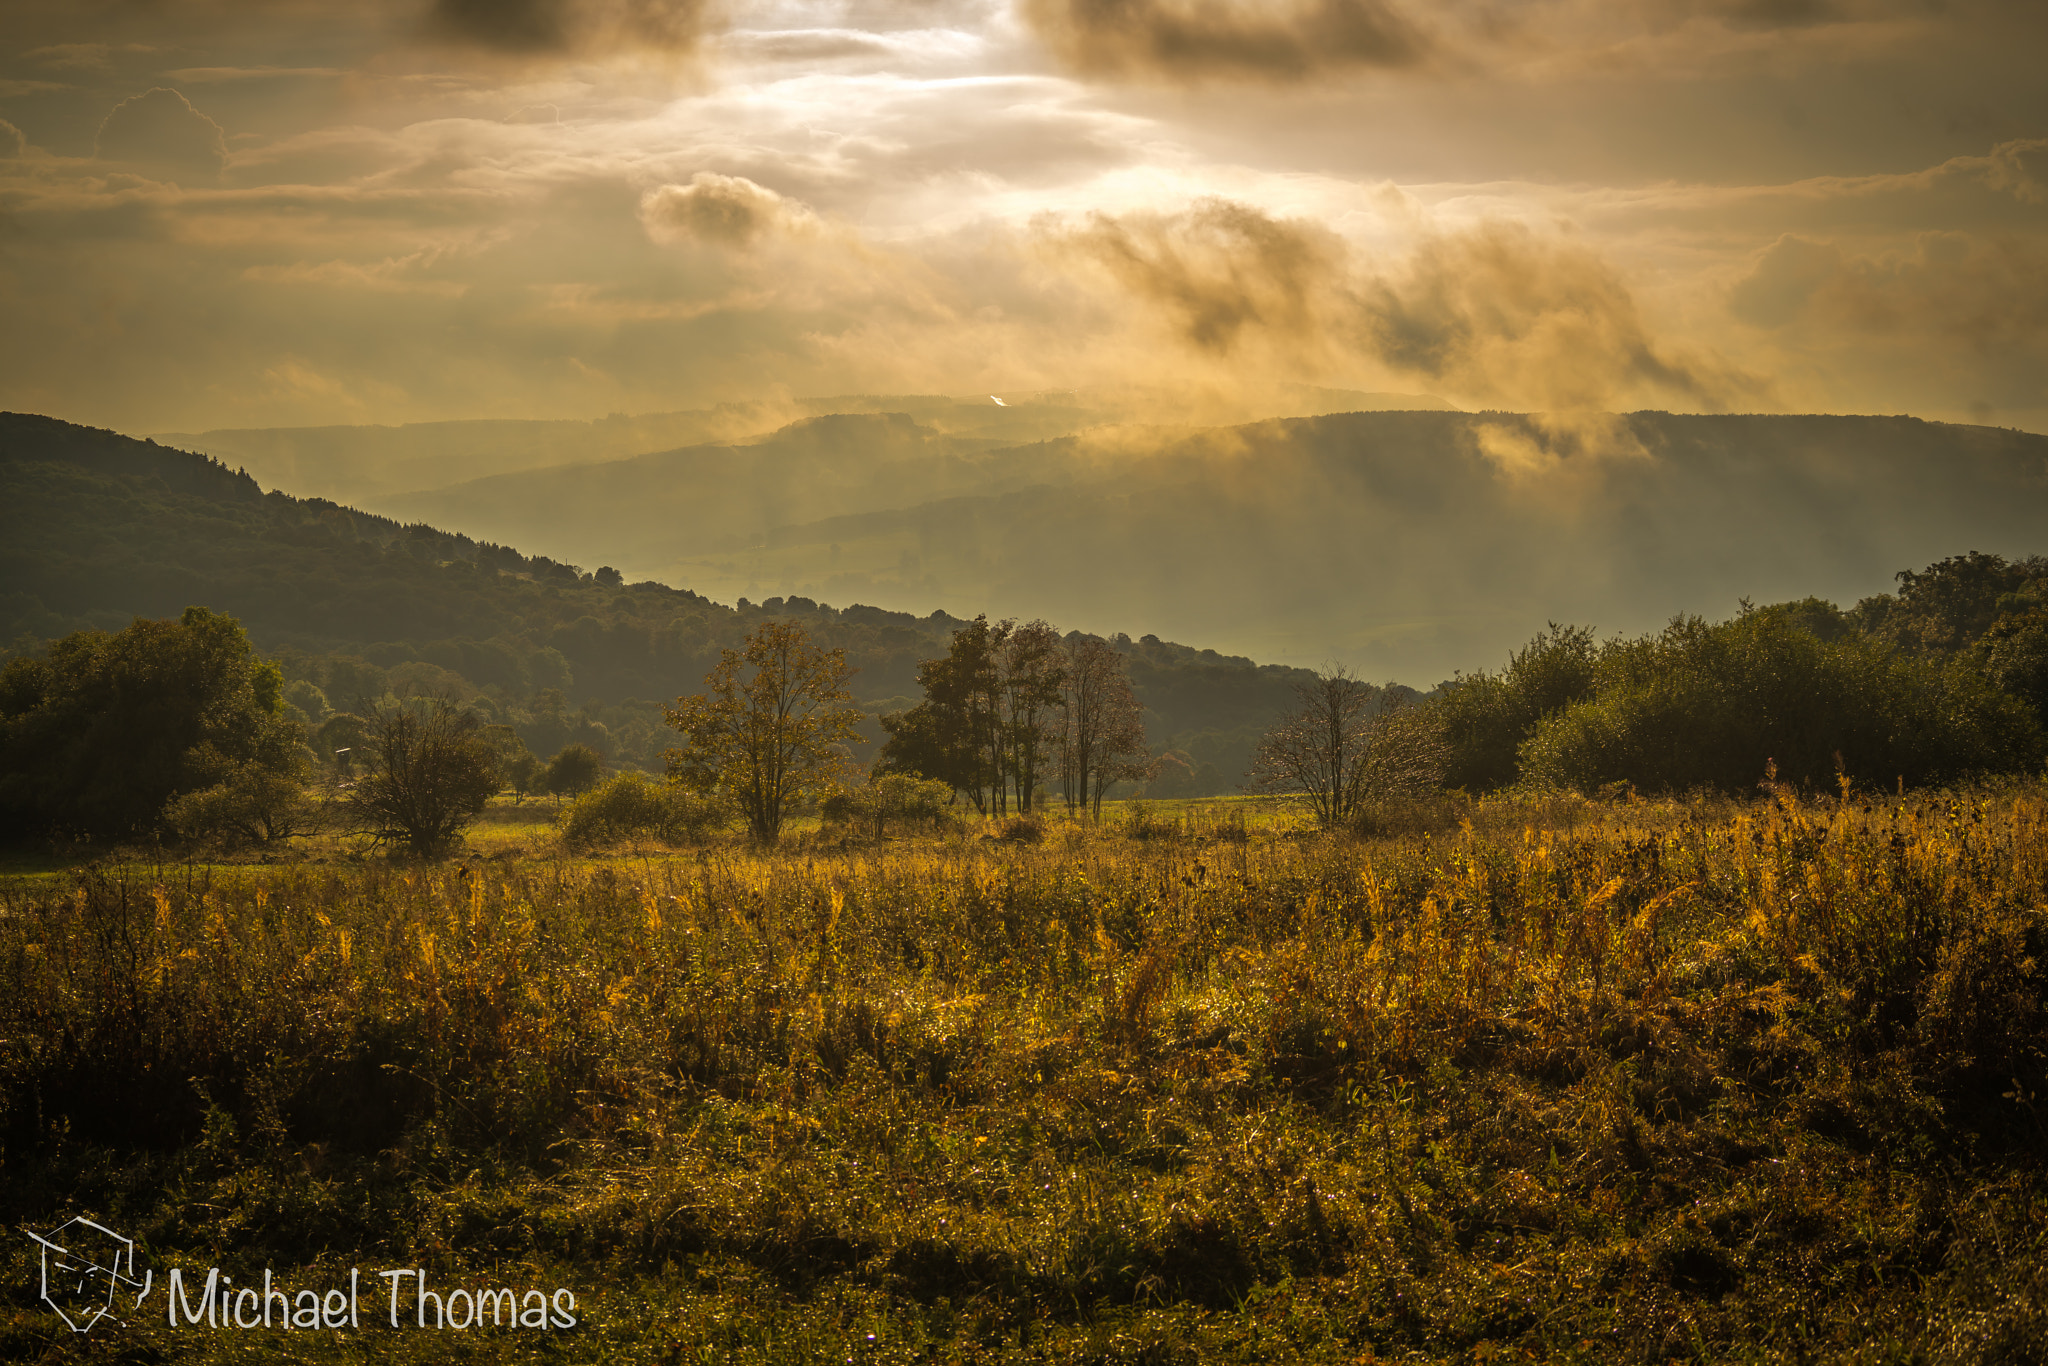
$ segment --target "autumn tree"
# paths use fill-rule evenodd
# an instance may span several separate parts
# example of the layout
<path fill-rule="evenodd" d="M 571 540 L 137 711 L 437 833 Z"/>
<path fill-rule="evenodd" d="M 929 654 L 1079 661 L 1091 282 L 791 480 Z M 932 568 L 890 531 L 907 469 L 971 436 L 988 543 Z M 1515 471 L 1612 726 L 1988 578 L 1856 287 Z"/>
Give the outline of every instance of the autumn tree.
<path fill-rule="evenodd" d="M 682 698 L 665 712 L 668 723 L 681 733 L 683 744 L 666 752 L 671 777 L 727 804 L 744 817 L 755 839 L 774 842 L 789 814 L 838 786 L 846 769 L 849 744 L 865 742 L 854 728 L 860 716 L 845 685 L 854 671 L 839 648 L 825 650 L 811 644 L 802 628 L 791 621 L 768 621 L 747 636 L 740 651 L 727 649 L 705 680 L 706 693 Z"/>
<path fill-rule="evenodd" d="M 604 774 L 604 758 L 596 749 L 582 744 L 572 744 L 565 747 L 549 762 L 540 778 L 544 790 L 555 797 L 578 796 L 597 787 Z"/>
<path fill-rule="evenodd" d="M 920 663 L 917 677 L 926 699 L 903 717 L 883 755 L 882 772 L 912 773 L 945 781 L 971 798 L 982 813 L 999 812 L 1005 804 L 1004 755 L 999 658 L 1013 627 L 1009 620 L 991 625 L 984 614 L 953 633 L 947 655 Z M 896 744 L 899 735 L 908 743 Z"/>
<path fill-rule="evenodd" d="M 1439 721 L 1432 713 L 1410 705 L 1405 689 L 1377 688 L 1338 665 L 1295 687 L 1298 705 L 1262 738 L 1245 787 L 1253 791 L 1302 794 L 1308 798 L 1319 824 L 1328 829 L 1346 825 L 1377 803 L 1439 786 L 1446 756 Z"/>

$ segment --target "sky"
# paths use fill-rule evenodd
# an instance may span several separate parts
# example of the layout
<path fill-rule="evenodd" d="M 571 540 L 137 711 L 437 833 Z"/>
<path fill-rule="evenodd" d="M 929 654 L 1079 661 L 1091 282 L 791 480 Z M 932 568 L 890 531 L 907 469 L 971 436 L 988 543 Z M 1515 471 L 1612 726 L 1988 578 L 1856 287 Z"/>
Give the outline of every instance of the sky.
<path fill-rule="evenodd" d="M 1250 389 L 1276 380 L 1440 396 L 1469 409 L 1895 413 L 2048 430 L 2048 7 L 2029 0 L 791 0 L 4 0 L 0 145 L 0 405 L 133 432 L 486 417 L 582 418 L 834 393 L 1017 393 L 1115 383 Z"/>

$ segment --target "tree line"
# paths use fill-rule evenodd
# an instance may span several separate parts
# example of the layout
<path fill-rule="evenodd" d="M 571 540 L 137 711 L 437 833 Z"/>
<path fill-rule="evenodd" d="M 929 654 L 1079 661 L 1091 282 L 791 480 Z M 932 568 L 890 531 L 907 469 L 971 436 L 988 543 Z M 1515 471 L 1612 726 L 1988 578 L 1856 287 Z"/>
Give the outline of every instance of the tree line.
<path fill-rule="evenodd" d="M 2048 752 L 2048 561 L 1969 554 L 1900 576 L 1900 590 L 1845 612 L 1817 599 L 1744 609 L 1722 623 L 1682 616 L 1654 635 L 1598 640 L 1591 628 L 1551 626 L 1497 672 L 1462 676 L 1425 697 L 1332 668 L 1298 683 L 1294 708 L 1265 728 L 1245 788 L 1301 795 L 1325 827 L 1356 825 L 1384 804 L 1442 788 L 1747 792 L 1763 781 L 1824 789 L 1946 782 L 1981 774 L 2038 771 Z M 273 844 L 308 829 L 314 747 L 348 756 L 339 813 L 357 830 L 427 855 L 446 851 L 495 792 L 587 792 L 602 776 L 602 755 L 571 743 L 543 766 L 512 730 L 447 697 L 390 698 L 311 728 L 295 721 L 278 665 L 258 657 L 235 619 L 193 606 L 176 620 L 137 620 L 121 632 L 78 631 L 0 669 L 0 814 L 11 831 L 110 842 L 168 836 Z M 775 840 L 792 814 L 825 807 L 875 823 L 932 811 L 935 795 L 986 816 L 1034 815 L 1052 801 L 1097 816 L 1111 786 L 1155 771 L 1125 652 L 1095 637 L 983 616 L 954 630 L 945 653 L 916 666 L 921 699 L 880 719 L 885 740 L 871 765 L 855 759 L 863 716 L 848 685 L 856 671 L 843 646 L 818 644 L 799 621 L 768 619 L 721 653 L 700 691 L 666 708 L 668 781 L 612 793 L 608 829 L 638 810 L 666 831 L 740 820 L 756 839 Z"/>
<path fill-rule="evenodd" d="M 881 718 L 889 737 L 880 756 L 878 772 L 912 774 L 946 782 L 984 814 L 1030 813 L 1042 805 L 1044 793 L 1056 789 L 1069 811 L 1087 808 L 1099 814 L 1103 796 L 1118 781 L 1143 779 L 1152 771 L 1141 707 L 1134 694 L 1122 655 L 1101 639 L 1075 632 L 1063 637 L 1045 621 L 990 623 L 985 615 L 954 633 L 946 656 L 921 663 L 917 678 L 925 699 L 908 711 Z"/>

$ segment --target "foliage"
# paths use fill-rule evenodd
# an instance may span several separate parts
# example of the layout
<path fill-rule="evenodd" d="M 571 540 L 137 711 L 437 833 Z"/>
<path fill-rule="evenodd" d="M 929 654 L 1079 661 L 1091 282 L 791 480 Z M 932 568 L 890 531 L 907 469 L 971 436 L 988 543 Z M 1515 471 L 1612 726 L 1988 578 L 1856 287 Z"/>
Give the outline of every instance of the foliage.
<path fill-rule="evenodd" d="M 1878 785 L 1943 781 L 1965 773 L 2031 767 L 2040 761 L 2043 734 L 2024 706 L 1960 663 L 1946 666 L 1906 658 L 1860 634 L 1825 642 L 1772 611 L 1751 611 L 1721 624 L 1680 617 L 1658 636 L 1611 643 L 1599 656 L 1592 695 L 1542 720 L 1521 751 L 1526 780 L 1590 790 L 1620 780 L 1650 792 L 1708 787 L 1736 792 L 1753 786 L 1773 760 L 1782 781 L 1811 788 L 1831 788 L 1841 773 Z"/>
<path fill-rule="evenodd" d="M 896 773 L 873 775 L 866 784 L 834 793 L 822 804 L 821 813 L 826 821 L 844 825 L 883 840 L 889 827 L 939 829 L 953 822 L 954 789 L 942 781 Z"/>
<path fill-rule="evenodd" d="M 707 693 L 681 698 L 666 717 L 683 736 L 683 745 L 669 753 L 671 775 L 699 792 L 731 806 L 745 820 L 754 839 L 773 843 L 790 813 L 836 788 L 847 761 L 846 744 L 860 742 L 846 682 L 852 671 L 841 649 L 824 650 L 812 645 L 800 625 L 770 621 L 748 635 L 743 651 L 728 650 L 705 680 Z"/>
<path fill-rule="evenodd" d="M 2009 563 L 2003 556 L 1974 552 L 1946 558 L 1921 571 L 1901 570 L 1896 577 L 1900 585 L 1897 595 L 1881 595 L 1859 602 L 1851 617 L 1863 631 L 1911 653 L 1954 655 L 1978 641 L 2002 615 L 2048 605 L 2048 558 L 2033 556 Z"/>
<path fill-rule="evenodd" d="M 349 802 L 357 827 L 383 840 L 401 841 L 418 857 L 437 857 L 450 852 L 501 784 L 496 756 L 473 715 L 444 698 L 425 698 L 381 708 L 367 720 L 366 757 Z"/>
<path fill-rule="evenodd" d="M 1591 627 L 1550 625 L 1513 656 L 1500 675 L 1482 673 L 1461 677 L 1444 686 L 1428 705 L 1440 720 L 1447 748 L 1444 781 L 1448 786 L 1474 792 L 1495 791 L 1513 784 L 1519 776 L 1519 748 L 1542 718 L 1586 697 L 1593 688 L 1598 650 Z"/>
<path fill-rule="evenodd" d="M 948 655 L 921 663 L 918 677 L 926 698 L 911 710 L 882 718 L 889 737 L 876 766 L 879 772 L 918 775 L 943 781 L 969 797 L 982 814 L 1006 815 L 1012 808 L 1027 815 L 1037 806 L 1042 775 L 1057 777 L 1069 811 L 1099 804 L 1113 783 L 1150 776 L 1141 708 L 1132 692 L 1122 653 L 1108 643 L 1076 632 L 1063 639 L 1047 622 L 989 624 L 985 616 L 954 633 Z"/>
<path fill-rule="evenodd" d="M 2048 609 L 2032 609 L 2002 615 L 1976 643 L 1975 655 L 1986 677 L 1998 688 L 2028 703 L 2037 719 L 2048 727 Z"/>
<path fill-rule="evenodd" d="M 578 796 L 594 789 L 602 779 L 604 768 L 603 756 L 590 746 L 573 744 L 564 748 L 549 761 L 540 779 L 541 789 L 554 796 Z"/>
<path fill-rule="evenodd" d="M 1254 791 L 1304 794 L 1319 825 L 1328 830 L 1348 825 L 1377 805 L 1432 790 L 1441 784 L 1446 749 L 1436 714 L 1413 706 L 1395 689 L 1373 687 L 1337 665 L 1296 690 L 1300 705 L 1267 734 L 1260 747 L 1247 787 Z"/>
<path fill-rule="evenodd" d="M 925 698 L 908 712 L 884 718 L 882 724 L 890 737 L 877 759 L 878 772 L 918 776 L 945 782 L 954 790 L 968 796 L 982 814 L 1001 808 L 1009 791 L 998 658 L 1015 624 L 1007 619 L 992 626 L 984 614 L 953 633 L 946 655 L 919 663 L 916 680 Z"/>
<path fill-rule="evenodd" d="M 253 763 L 239 764 L 212 786 L 174 798 L 165 809 L 164 822 L 183 838 L 215 842 L 230 848 L 254 845 L 273 845 L 317 829 L 321 814 L 295 771 L 282 772 Z"/>
<path fill-rule="evenodd" d="M 816 1361 L 2029 1360 L 2048 1306 L 2038 1260 L 2047 1069 L 2048 807 L 2038 786 L 1868 802 L 1476 803 L 1463 826 L 1430 841 L 1120 839 L 1110 824 L 1039 843 L 952 841 L 626 862 L 168 870 L 109 865 L 0 892 L 0 1066 L 1 1220 L 43 1229 L 83 1207 L 140 1238 L 155 1266 L 275 1267 L 287 1287 L 347 1282 L 349 1265 L 428 1265 L 447 1284 L 507 1274 L 575 1287 L 588 1327 L 529 1347 L 511 1336 L 474 1349 L 495 1359 Z M 129 1356 L 213 1362 L 247 1353 L 249 1336 L 176 1330 L 137 1314 L 119 1344 Z M 446 1359 L 450 1335 L 295 1336 L 289 1351 L 308 1360 Z M 0 1356 L 30 1359 L 49 1345 L 49 1315 L 28 1294 L 0 1309 Z"/>
<path fill-rule="evenodd" d="M 626 772 L 579 796 L 561 815 L 560 826 L 564 843 L 572 849 L 585 850 L 609 846 L 628 839 L 645 838 L 672 845 L 701 840 L 724 824 L 724 814 L 716 806 L 679 785 L 652 780 L 641 774 Z"/>
<path fill-rule="evenodd" d="M 209 809 L 222 808 L 225 788 L 237 788 L 245 796 L 265 787 L 268 774 L 287 781 L 301 776 L 304 762 L 298 731 L 284 716 L 283 679 L 275 666 L 253 659 L 248 641 L 236 620 L 194 606 L 175 621 L 136 621 L 121 632 L 81 631 L 52 644 L 47 660 L 16 659 L 0 675 L 0 810 L 16 830 L 48 830 L 109 840 L 147 833 L 164 822 L 166 805 L 179 794 L 224 789 Z"/>

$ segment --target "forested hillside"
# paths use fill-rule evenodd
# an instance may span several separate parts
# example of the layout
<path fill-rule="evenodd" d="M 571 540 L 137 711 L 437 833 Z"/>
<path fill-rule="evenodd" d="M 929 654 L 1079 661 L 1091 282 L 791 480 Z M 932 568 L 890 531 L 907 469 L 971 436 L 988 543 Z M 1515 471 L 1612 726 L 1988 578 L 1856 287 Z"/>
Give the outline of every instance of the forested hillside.
<path fill-rule="evenodd" d="M 572 566 L 420 524 L 407 525 L 330 502 L 262 491 L 251 477 L 204 456 L 32 415 L 0 415 L 0 636 L 10 653 L 33 653 L 44 640 L 85 627 L 120 629 L 136 617 L 174 617 L 193 604 L 238 617 L 257 646 L 284 665 L 291 701 L 309 719 L 405 688 L 453 693 L 513 726 L 543 755 L 575 740 L 595 744 L 618 762 L 653 765 L 673 734 L 660 721 L 660 704 L 696 688 L 719 653 L 767 616 L 797 616 L 823 645 L 844 647 L 857 667 L 856 693 L 871 714 L 907 708 L 915 700 L 917 663 L 943 653 L 960 619 L 778 598 L 734 608 L 656 582 L 627 583 L 613 570 Z M 1260 730 L 1287 704 L 1297 672 L 1146 637 L 1118 637 L 1156 745 L 1184 750 L 1218 792 L 1235 781 Z"/>

